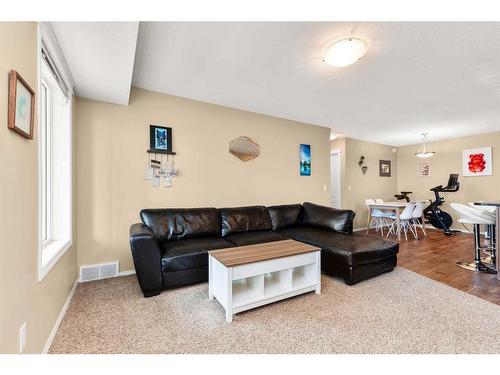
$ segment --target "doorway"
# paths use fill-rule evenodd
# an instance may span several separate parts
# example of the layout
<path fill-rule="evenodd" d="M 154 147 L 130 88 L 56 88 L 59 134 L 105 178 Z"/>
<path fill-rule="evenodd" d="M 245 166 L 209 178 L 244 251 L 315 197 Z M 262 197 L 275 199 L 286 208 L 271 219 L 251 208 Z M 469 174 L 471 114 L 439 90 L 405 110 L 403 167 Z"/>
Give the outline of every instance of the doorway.
<path fill-rule="evenodd" d="M 331 207 L 341 209 L 341 151 L 337 149 L 331 151 L 330 160 L 330 169 L 331 167 L 330 176 L 330 184 L 331 188 L 330 193 L 330 201 Z"/>

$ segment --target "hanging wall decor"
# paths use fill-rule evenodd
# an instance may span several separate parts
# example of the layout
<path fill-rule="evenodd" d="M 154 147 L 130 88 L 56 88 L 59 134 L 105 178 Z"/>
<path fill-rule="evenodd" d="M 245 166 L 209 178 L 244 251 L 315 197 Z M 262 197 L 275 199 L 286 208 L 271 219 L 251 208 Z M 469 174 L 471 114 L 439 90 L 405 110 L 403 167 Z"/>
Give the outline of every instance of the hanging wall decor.
<path fill-rule="evenodd" d="M 172 151 L 172 128 L 154 125 L 150 125 L 150 149 L 147 150 L 148 156 L 148 163 L 146 168 L 144 178 L 147 180 L 151 180 L 152 187 L 158 187 L 162 185 L 164 187 L 172 187 L 172 177 L 177 177 L 179 173 L 175 166 L 174 162 L 176 153 Z"/>
<path fill-rule="evenodd" d="M 8 128 L 28 139 L 33 139 L 33 135 L 35 102 L 35 94 L 24 79 L 14 70 L 9 71 L 9 84 L 8 107 Z"/>
<path fill-rule="evenodd" d="M 358 160 L 358 164 L 361 169 L 363 175 L 365 175 L 367 171 L 368 167 L 365 164 L 365 156 L 361 156 L 359 162 Z"/>
<path fill-rule="evenodd" d="M 230 141 L 229 144 L 229 152 L 236 157 L 241 160 L 246 162 L 247 161 L 254 159 L 258 157 L 260 153 L 260 147 L 258 143 L 253 139 L 246 136 L 242 136 L 237 138 Z"/>
<path fill-rule="evenodd" d="M 379 160 L 379 176 L 382 177 L 391 177 L 391 161 L 389 160 Z"/>
<path fill-rule="evenodd" d="M 492 163 L 492 147 L 483 147 L 481 148 L 469 149 L 463 150 L 463 176 L 490 176 L 493 174 Z"/>
<path fill-rule="evenodd" d="M 160 153 L 172 153 L 172 130 L 170 127 L 166 127 L 154 125 L 150 125 L 150 150 Z"/>
<path fill-rule="evenodd" d="M 417 177 L 430 177 L 431 173 L 431 166 L 430 162 L 417 162 Z"/>
<path fill-rule="evenodd" d="M 303 176 L 310 176 L 311 174 L 311 146 L 307 144 L 300 144 L 300 175 Z"/>

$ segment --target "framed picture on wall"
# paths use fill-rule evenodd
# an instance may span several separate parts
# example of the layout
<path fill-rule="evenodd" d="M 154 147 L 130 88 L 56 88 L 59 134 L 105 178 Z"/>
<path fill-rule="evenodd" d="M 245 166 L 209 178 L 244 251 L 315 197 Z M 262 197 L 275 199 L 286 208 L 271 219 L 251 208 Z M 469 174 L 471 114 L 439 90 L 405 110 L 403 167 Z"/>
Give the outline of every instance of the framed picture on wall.
<path fill-rule="evenodd" d="M 469 149 L 463 150 L 463 176 L 491 176 L 493 171 L 492 166 L 492 147 L 483 147 L 481 148 Z"/>
<path fill-rule="evenodd" d="M 391 177 L 391 161 L 389 160 L 379 160 L 379 176 L 384 177 Z"/>
<path fill-rule="evenodd" d="M 311 146 L 307 144 L 300 144 L 300 175 L 303 176 L 310 176 L 311 174 Z"/>
<path fill-rule="evenodd" d="M 431 169 L 431 167 L 430 162 L 417 162 L 417 177 L 430 177 Z"/>
<path fill-rule="evenodd" d="M 164 152 L 167 153 L 172 153 L 172 130 L 170 127 L 166 127 L 155 125 L 150 125 L 150 151 L 156 151 L 160 153 Z"/>
<path fill-rule="evenodd" d="M 14 131 L 24 137 L 29 139 L 33 139 L 34 116 L 35 104 L 35 93 L 17 71 L 11 70 L 9 73 L 9 84 L 8 107 L 8 128 Z"/>

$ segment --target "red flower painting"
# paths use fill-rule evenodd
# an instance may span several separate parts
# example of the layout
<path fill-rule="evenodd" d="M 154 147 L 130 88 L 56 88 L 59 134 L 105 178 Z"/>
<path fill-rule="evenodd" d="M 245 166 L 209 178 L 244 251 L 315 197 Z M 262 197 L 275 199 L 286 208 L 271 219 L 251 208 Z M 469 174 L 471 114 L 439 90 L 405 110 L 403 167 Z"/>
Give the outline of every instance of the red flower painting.
<path fill-rule="evenodd" d="M 469 155 L 468 168 L 471 173 L 482 173 L 486 168 L 486 163 L 485 156 L 482 152 L 477 154 L 471 154 Z"/>

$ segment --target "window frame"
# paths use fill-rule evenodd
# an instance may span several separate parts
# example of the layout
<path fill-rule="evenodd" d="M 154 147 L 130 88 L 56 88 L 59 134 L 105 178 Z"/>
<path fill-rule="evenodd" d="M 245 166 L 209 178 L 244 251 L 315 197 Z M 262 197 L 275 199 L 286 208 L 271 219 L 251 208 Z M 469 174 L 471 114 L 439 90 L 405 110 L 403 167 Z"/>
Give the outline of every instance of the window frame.
<path fill-rule="evenodd" d="M 68 210 L 69 229 L 66 238 L 60 239 L 55 236 L 53 227 L 54 217 L 53 180 L 54 176 L 53 169 L 54 160 L 53 143 L 53 90 L 60 89 L 54 77 L 47 77 L 47 67 L 43 67 L 44 62 L 41 57 L 41 49 L 39 49 L 39 63 L 38 70 L 39 74 L 38 91 L 38 120 L 39 126 L 37 126 L 38 144 L 38 207 L 39 211 L 38 236 L 38 279 L 40 283 L 60 259 L 72 245 L 73 241 L 73 150 L 72 97 L 68 98 L 69 124 L 67 143 L 69 147 L 68 155 L 68 176 L 67 187 L 69 191 L 68 207 L 64 206 L 63 211 Z M 44 158 L 43 151 L 46 153 Z"/>
<path fill-rule="evenodd" d="M 40 98 L 41 102 L 40 109 L 40 129 L 39 146 L 41 149 L 41 166 L 40 170 L 41 186 L 41 192 L 40 196 L 41 202 L 41 218 L 42 222 L 41 239 L 42 248 L 46 247 L 52 239 L 52 195 L 52 145 L 51 128 L 49 125 L 51 122 L 51 117 L 50 86 L 42 76 L 41 83 Z M 48 139 L 44 143 L 43 139 Z"/>

